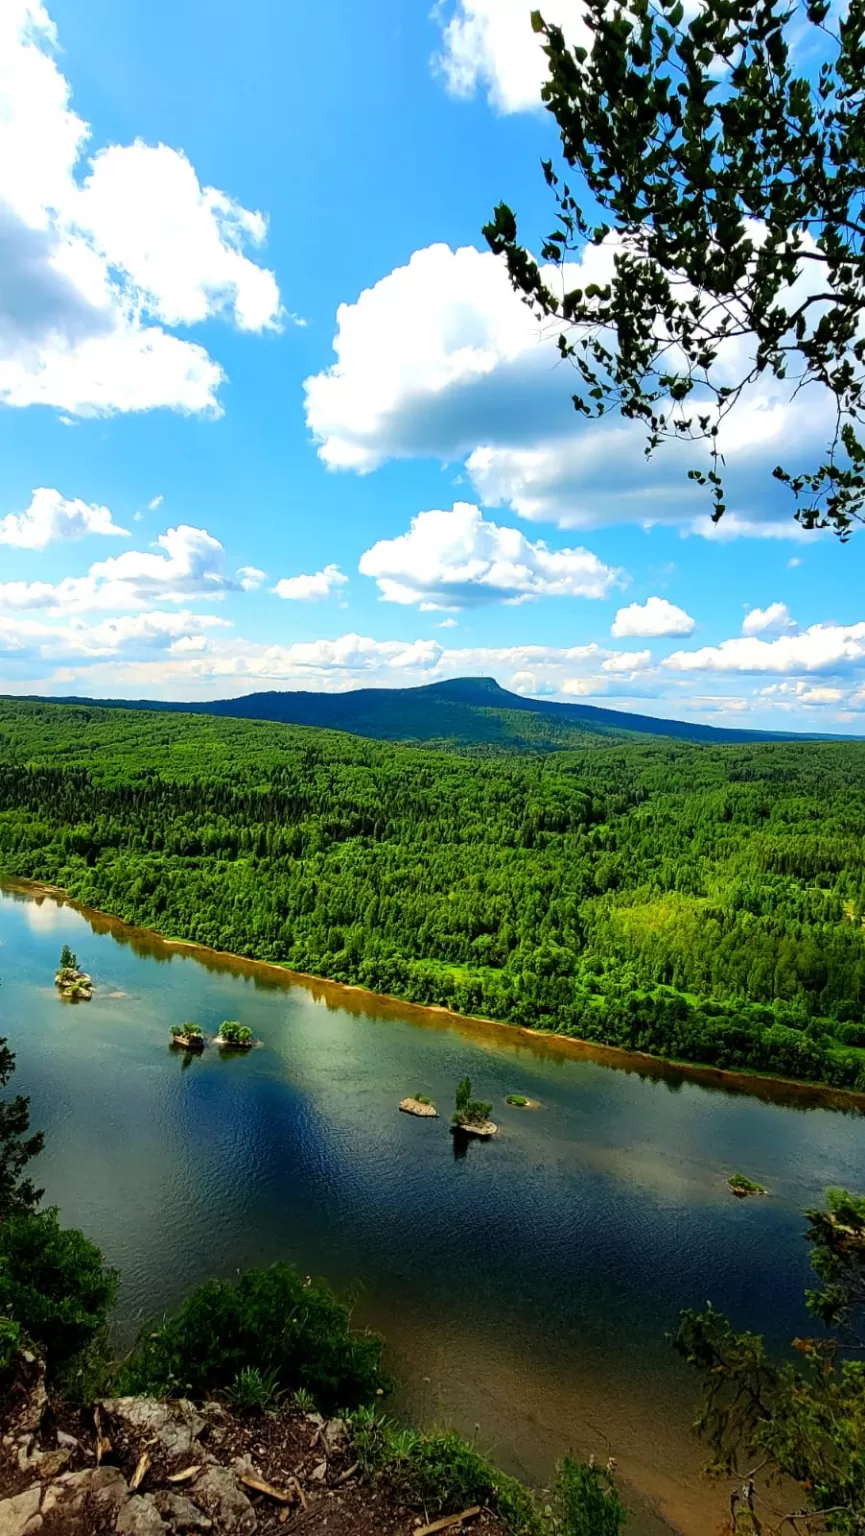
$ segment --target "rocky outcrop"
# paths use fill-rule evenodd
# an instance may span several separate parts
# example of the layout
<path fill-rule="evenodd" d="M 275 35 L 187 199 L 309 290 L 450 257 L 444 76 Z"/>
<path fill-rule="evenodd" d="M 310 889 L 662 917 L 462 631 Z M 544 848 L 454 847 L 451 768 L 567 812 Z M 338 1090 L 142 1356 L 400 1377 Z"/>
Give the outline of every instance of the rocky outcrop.
<path fill-rule="evenodd" d="M 405 1536 L 419 1525 L 418 1515 L 384 1485 L 363 1482 L 347 1422 L 311 1413 L 282 1411 L 256 1419 L 238 1420 L 220 1404 L 136 1397 L 105 1399 L 58 1422 L 65 1410 L 47 1399 L 42 1365 L 33 1354 L 22 1356 L 0 1406 L 4 1432 L 0 1438 L 0 1536 L 253 1536 L 377 1536 Z M 503 1536 L 501 1525 L 488 1513 L 472 1509 L 473 1536 Z"/>
<path fill-rule="evenodd" d="M 434 1104 L 412 1097 L 406 1097 L 399 1104 L 399 1111 L 419 1117 L 436 1118 L 438 1113 Z"/>

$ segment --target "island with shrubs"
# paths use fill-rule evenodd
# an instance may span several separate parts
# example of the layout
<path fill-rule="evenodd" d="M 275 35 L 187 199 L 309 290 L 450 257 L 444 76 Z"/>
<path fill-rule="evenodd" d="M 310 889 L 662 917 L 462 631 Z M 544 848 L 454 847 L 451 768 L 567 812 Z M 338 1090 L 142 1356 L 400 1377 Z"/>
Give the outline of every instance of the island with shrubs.
<path fill-rule="evenodd" d="M 78 958 L 68 945 L 64 944 L 61 954 L 59 967 L 55 974 L 55 984 L 64 1000 L 76 1001 L 90 1000 L 93 994 L 93 983 L 91 977 L 79 967 Z"/>
<path fill-rule="evenodd" d="M 467 1075 L 458 1084 L 455 1095 L 455 1109 L 451 1122 L 451 1130 L 454 1134 L 484 1138 L 492 1137 L 497 1131 L 497 1126 L 489 1119 L 492 1109 L 492 1103 L 473 1099 L 471 1080 Z"/>
<path fill-rule="evenodd" d="M 205 1038 L 199 1025 L 191 1021 L 187 1021 L 182 1024 L 171 1026 L 171 1045 L 184 1051 L 199 1052 L 204 1049 Z"/>
<path fill-rule="evenodd" d="M 220 1026 L 217 1037 L 217 1043 L 222 1047 L 232 1050 L 248 1050 L 256 1043 L 251 1029 L 236 1020 L 224 1020 Z"/>

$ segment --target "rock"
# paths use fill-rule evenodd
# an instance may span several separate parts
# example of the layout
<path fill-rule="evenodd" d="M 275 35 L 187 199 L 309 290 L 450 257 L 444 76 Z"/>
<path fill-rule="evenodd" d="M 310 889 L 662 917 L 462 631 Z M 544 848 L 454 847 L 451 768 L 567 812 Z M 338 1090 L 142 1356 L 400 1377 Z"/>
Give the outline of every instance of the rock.
<path fill-rule="evenodd" d="M 38 1430 L 48 1401 L 45 1383 L 45 1368 L 43 1362 L 32 1351 L 26 1350 L 19 1355 L 13 1392 L 13 1405 L 11 1409 L 8 1430 L 13 1436 L 32 1435 Z"/>
<path fill-rule="evenodd" d="M 120 1508 L 114 1527 L 119 1536 L 161 1536 L 167 1529 L 151 1495 L 140 1495 L 136 1494 L 125 1502 Z"/>
<path fill-rule="evenodd" d="M 114 1424 L 119 1425 L 130 1439 L 137 1442 L 155 1439 L 169 1464 L 181 1460 L 188 1461 L 193 1452 L 197 1459 L 209 1459 L 209 1455 L 196 1442 L 207 1423 L 190 1401 L 181 1399 L 170 1402 L 162 1402 L 152 1398 L 127 1397 L 105 1400 L 100 1405 L 103 1412 Z"/>
<path fill-rule="evenodd" d="M 69 1449 L 63 1448 L 44 1452 L 36 1451 L 27 1460 L 25 1470 L 32 1470 L 43 1480 L 56 1478 L 68 1465 L 72 1454 Z"/>
<path fill-rule="evenodd" d="M 32 1520 L 42 1523 L 39 1513 L 42 1490 L 42 1486 L 38 1484 L 13 1497 L 0 1501 L 0 1536 L 22 1536 Z M 33 1529 L 39 1529 L 35 1524 Z"/>
<path fill-rule="evenodd" d="M 228 1469 L 212 1464 L 199 1476 L 193 1487 L 194 1502 L 212 1518 L 221 1536 L 250 1536 L 257 1528 L 257 1520 L 251 1503 L 239 1487 L 235 1475 Z"/>
<path fill-rule="evenodd" d="M 347 1442 L 348 1436 L 347 1427 L 343 1419 L 333 1419 L 325 1423 L 323 1430 L 323 1437 L 326 1450 L 329 1455 L 333 1455 L 343 1450 Z"/>
<path fill-rule="evenodd" d="M 476 1123 L 452 1124 L 451 1129 L 452 1133 L 457 1135 L 472 1136 L 484 1139 L 489 1138 L 497 1134 L 498 1126 L 490 1121 Z"/>
<path fill-rule="evenodd" d="M 327 1461 L 323 1461 L 314 1467 L 309 1476 L 311 1481 L 324 1482 L 327 1472 Z"/>
<path fill-rule="evenodd" d="M 152 1495 L 153 1502 L 159 1513 L 179 1536 L 188 1532 L 206 1532 L 212 1530 L 214 1524 L 187 1496 L 164 1491 L 158 1491 Z"/>
<path fill-rule="evenodd" d="M 42 1504 L 42 1514 L 47 1515 L 56 1511 L 64 1517 L 64 1524 L 68 1525 L 69 1520 L 82 1513 L 86 1501 L 90 1500 L 101 1512 L 108 1512 L 124 1503 L 129 1490 L 122 1474 L 116 1467 L 101 1466 L 63 1475 L 46 1488 Z"/>
<path fill-rule="evenodd" d="M 74 1451 L 80 1448 L 80 1444 L 76 1437 L 61 1429 L 56 1430 L 56 1436 L 58 1447 Z"/>
<path fill-rule="evenodd" d="M 402 1100 L 399 1105 L 399 1111 L 420 1117 L 436 1118 L 438 1114 L 436 1107 L 432 1104 L 426 1104 L 411 1096 Z"/>

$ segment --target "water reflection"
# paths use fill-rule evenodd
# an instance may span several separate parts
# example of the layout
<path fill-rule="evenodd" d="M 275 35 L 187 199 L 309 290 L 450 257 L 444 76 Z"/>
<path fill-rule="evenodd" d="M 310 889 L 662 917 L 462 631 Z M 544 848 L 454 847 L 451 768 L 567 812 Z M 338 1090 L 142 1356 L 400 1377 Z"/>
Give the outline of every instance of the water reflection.
<path fill-rule="evenodd" d="M 723 1498 L 700 1482 L 701 1451 L 689 1437 L 694 1385 L 668 1345 L 679 1308 L 708 1298 L 779 1344 L 807 1326 L 801 1295 L 808 1276 L 801 1213 L 831 1183 L 865 1186 L 861 1123 L 849 1102 L 773 1084 L 695 1082 L 682 1070 L 628 1057 L 613 1071 L 590 1049 L 447 1016 L 218 955 L 171 945 L 103 917 L 18 891 L 0 897 L 0 1026 L 18 1052 L 19 1082 L 48 1138 L 39 1176 L 66 1219 L 90 1231 L 123 1274 L 118 1325 L 124 1338 L 205 1277 L 285 1257 L 340 1284 L 360 1284 L 358 1314 L 384 1329 L 405 1412 L 446 1419 L 473 1433 L 509 1467 L 541 1482 L 564 1449 L 616 1455 L 639 1514 L 633 1536 L 657 1536 L 660 1511 L 690 1536 L 700 1536 L 716 1522 Z M 264 1046 L 242 1057 L 210 1046 L 197 1058 L 167 1048 L 169 1026 L 191 1018 L 211 1037 L 226 1016 L 250 1025 Z M 447 1108 L 464 1073 L 495 1106 L 500 1136 L 472 1146 L 449 1132 Z M 58 949 L 71 942 L 97 984 L 87 1008 L 61 1009 L 52 986 Z M 774 1191 L 771 1201 L 738 1203 L 730 1197 L 725 1176 L 739 1167 Z M 422 1087 L 440 1106 L 438 1122 L 398 1114 L 399 1099 Z M 544 1104 L 536 1114 L 505 1104 L 512 1092 Z"/>

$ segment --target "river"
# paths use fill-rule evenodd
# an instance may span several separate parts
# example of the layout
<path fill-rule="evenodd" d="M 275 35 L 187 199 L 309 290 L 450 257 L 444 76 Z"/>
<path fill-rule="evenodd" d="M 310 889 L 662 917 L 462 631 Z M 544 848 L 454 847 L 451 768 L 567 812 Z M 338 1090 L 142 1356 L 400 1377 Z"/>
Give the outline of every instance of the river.
<path fill-rule="evenodd" d="M 801 1212 L 831 1184 L 865 1188 L 865 1125 L 861 1113 L 814 1106 L 806 1096 L 781 1102 L 688 1081 L 682 1074 L 612 1068 L 547 1042 L 202 952 L 184 950 L 48 895 L 0 889 L 0 1029 L 17 1053 L 16 1089 L 31 1094 L 33 1123 L 47 1134 L 37 1179 L 66 1222 L 83 1228 L 122 1272 L 116 1327 L 125 1338 L 203 1279 L 283 1258 L 356 1292 L 356 1315 L 387 1335 L 387 1362 L 400 1383 L 393 1408 L 414 1422 L 453 1423 L 510 1471 L 542 1484 L 564 1450 L 615 1456 L 633 1517 L 628 1536 L 702 1536 L 718 1522 L 724 1495 L 699 1477 L 703 1454 L 690 1432 L 697 1384 L 669 1345 L 679 1308 L 708 1300 L 779 1344 L 810 1327 L 801 1297 L 809 1275 Z M 191 1018 L 212 1034 L 226 1016 L 249 1024 L 262 1045 L 247 1055 L 224 1057 L 214 1047 L 189 1062 L 167 1047 L 169 1025 Z M 500 1136 L 459 1156 L 446 1124 L 456 1081 L 468 1072 L 476 1095 L 492 1101 Z M 62 943 L 69 942 L 97 985 L 90 1003 L 64 1004 L 52 983 Z M 398 1100 L 413 1091 L 428 1093 L 445 1113 L 426 1122 L 398 1113 Z M 736 1201 L 725 1176 L 738 1169 L 771 1188 L 771 1199 Z M 534 1111 L 506 1107 L 511 1092 L 540 1102 Z"/>

